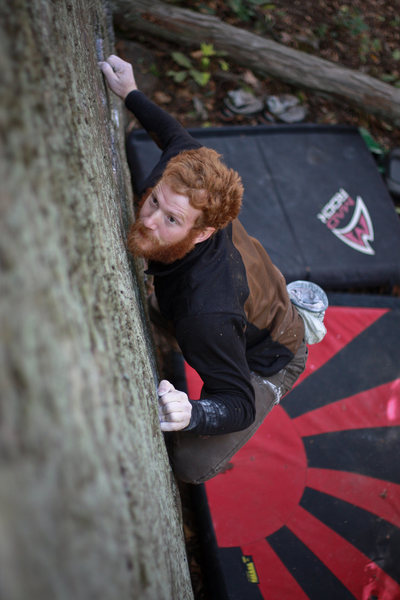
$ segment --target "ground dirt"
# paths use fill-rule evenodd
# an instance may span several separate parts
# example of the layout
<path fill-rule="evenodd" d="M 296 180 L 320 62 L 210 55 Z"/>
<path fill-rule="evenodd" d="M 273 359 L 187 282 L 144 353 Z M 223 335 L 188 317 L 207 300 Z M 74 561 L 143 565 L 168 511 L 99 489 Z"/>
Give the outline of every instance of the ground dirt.
<path fill-rule="evenodd" d="M 273 3 L 263 3 L 258 0 L 230 0 L 223 2 L 212 0 L 193 0 L 180 4 L 185 7 L 217 16 L 225 22 L 248 30 L 298 50 L 305 51 L 343 66 L 358 70 L 396 86 L 400 85 L 400 0 L 355 0 L 349 5 L 336 0 L 279 0 Z M 202 65 L 202 53 L 198 46 L 190 50 L 149 37 L 139 40 L 147 50 L 146 58 L 138 57 L 125 42 L 118 45 L 119 52 L 131 59 L 144 76 L 151 79 L 151 94 L 153 99 L 181 121 L 186 127 L 203 126 L 218 126 L 227 122 L 221 113 L 227 92 L 242 87 L 249 89 L 257 96 L 262 97 L 279 93 L 295 94 L 308 109 L 306 121 L 317 123 L 344 123 L 365 127 L 386 150 L 400 145 L 400 131 L 391 124 L 350 106 L 340 99 L 333 99 L 285 84 L 275 79 L 259 78 L 256 74 L 235 65 L 229 56 L 210 56 L 210 65 Z M 184 82 L 175 82 L 170 72 L 182 73 L 187 69 L 177 64 L 172 57 L 172 52 L 180 52 L 190 59 L 197 71 L 210 73 L 210 79 L 206 86 L 199 86 L 188 72 Z M 234 116 L 232 124 L 257 124 L 257 118 Z M 221 60 L 227 63 L 222 69 Z"/>

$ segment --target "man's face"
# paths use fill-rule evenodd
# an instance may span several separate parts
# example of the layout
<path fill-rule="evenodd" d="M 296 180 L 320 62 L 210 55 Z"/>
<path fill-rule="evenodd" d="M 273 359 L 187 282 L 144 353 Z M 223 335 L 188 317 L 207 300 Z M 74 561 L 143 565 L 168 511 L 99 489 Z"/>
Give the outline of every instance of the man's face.
<path fill-rule="evenodd" d="M 193 229 L 196 219 L 201 215 L 201 211 L 191 206 L 187 197 L 173 192 L 166 182 L 161 181 L 145 200 L 140 209 L 137 220 L 132 226 L 128 238 L 128 248 L 133 254 L 152 260 L 166 263 L 170 263 L 184 256 L 194 247 L 197 242 L 207 239 L 212 232 L 207 235 L 204 230 Z"/>

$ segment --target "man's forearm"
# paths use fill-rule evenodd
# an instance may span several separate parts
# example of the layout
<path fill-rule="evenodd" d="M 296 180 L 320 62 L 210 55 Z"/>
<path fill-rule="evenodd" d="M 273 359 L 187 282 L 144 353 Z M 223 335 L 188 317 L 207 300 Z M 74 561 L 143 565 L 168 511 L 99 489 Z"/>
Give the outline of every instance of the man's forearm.
<path fill-rule="evenodd" d="M 140 91 L 136 90 L 131 92 L 125 99 L 125 105 L 135 116 L 162 150 L 166 150 L 172 143 L 182 146 L 182 149 L 199 147 L 202 145 L 195 140 L 177 120 L 156 104 L 150 100 Z"/>
<path fill-rule="evenodd" d="M 245 429 L 251 425 L 255 417 L 255 407 L 247 402 L 245 404 L 238 398 L 231 398 L 224 401 L 220 399 L 205 399 L 190 401 L 192 405 L 192 411 L 190 423 L 184 430 L 203 435 L 213 435 L 230 433 Z"/>

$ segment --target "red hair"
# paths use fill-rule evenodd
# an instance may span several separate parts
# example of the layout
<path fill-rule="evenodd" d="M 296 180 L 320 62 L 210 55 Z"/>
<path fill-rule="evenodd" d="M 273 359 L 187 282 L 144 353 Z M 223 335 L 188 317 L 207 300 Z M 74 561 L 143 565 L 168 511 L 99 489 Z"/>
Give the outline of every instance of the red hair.
<path fill-rule="evenodd" d="M 174 192 L 188 197 L 190 203 L 193 207 L 202 211 L 202 215 L 196 220 L 195 229 L 201 229 L 207 227 L 213 227 L 218 230 L 224 227 L 238 216 L 240 211 L 243 193 L 243 187 L 239 174 L 222 163 L 219 154 L 213 149 L 202 147 L 197 149 L 183 151 L 169 161 L 163 175 L 162 179 L 167 182 Z"/>

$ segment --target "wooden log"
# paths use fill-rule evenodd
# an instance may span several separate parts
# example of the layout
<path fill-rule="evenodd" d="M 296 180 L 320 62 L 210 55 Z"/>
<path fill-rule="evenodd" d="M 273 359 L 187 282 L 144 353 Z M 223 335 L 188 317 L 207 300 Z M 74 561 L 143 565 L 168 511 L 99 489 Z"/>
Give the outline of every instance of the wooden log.
<path fill-rule="evenodd" d="M 299 51 L 225 23 L 216 17 L 195 12 L 156 0 L 112 0 L 115 28 L 121 37 L 134 38 L 138 32 L 148 34 L 191 47 L 202 42 L 212 43 L 217 50 L 226 52 L 231 60 L 264 76 L 271 76 L 297 86 L 341 98 L 366 112 L 372 113 L 397 125 L 400 125 L 400 89 L 358 71 L 346 68 L 321 58 Z"/>

